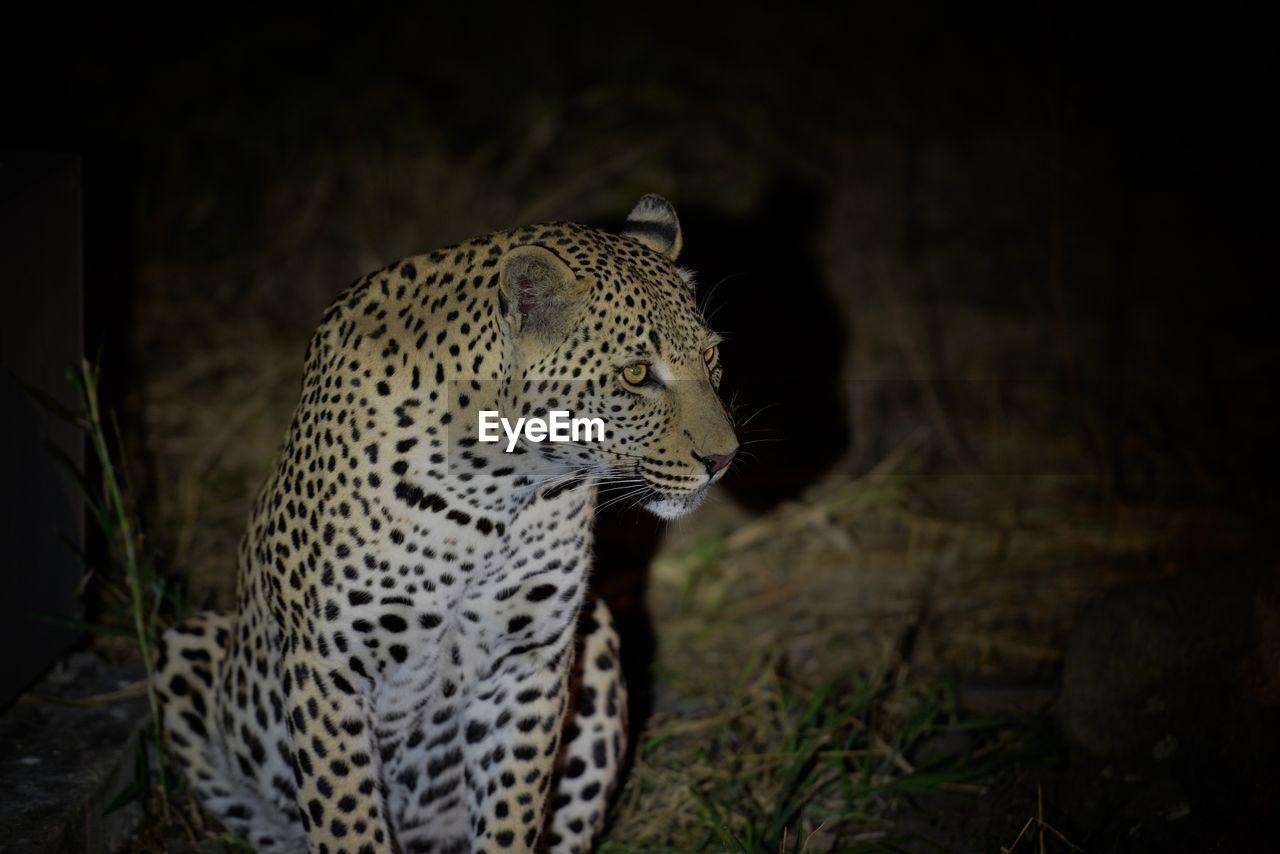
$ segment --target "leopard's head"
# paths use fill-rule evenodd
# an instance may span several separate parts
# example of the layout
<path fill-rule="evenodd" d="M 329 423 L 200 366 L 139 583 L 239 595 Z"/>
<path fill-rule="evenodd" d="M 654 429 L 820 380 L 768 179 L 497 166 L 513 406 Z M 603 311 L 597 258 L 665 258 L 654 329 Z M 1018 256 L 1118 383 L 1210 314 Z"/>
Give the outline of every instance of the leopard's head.
<path fill-rule="evenodd" d="M 619 234 L 565 223 L 517 233 L 501 263 L 499 304 L 515 367 L 508 391 L 508 409 L 532 415 L 567 409 L 573 417 L 603 420 L 603 437 L 561 443 L 545 442 L 527 447 L 548 477 L 580 473 L 598 478 L 601 504 L 612 501 L 638 503 L 661 518 L 674 519 L 699 506 L 711 484 L 723 477 L 739 448 L 731 420 L 718 392 L 722 372 L 718 336 L 709 327 L 696 305 L 692 273 L 676 266 L 683 239 L 673 206 L 655 194 L 642 197 Z"/>

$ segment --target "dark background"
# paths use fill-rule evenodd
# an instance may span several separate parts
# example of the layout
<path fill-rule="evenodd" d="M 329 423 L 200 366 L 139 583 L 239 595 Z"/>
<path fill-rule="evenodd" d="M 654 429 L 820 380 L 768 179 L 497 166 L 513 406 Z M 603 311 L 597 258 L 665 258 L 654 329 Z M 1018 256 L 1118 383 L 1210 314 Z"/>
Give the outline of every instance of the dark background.
<path fill-rule="evenodd" d="M 1198 698 L 1240 693 L 1196 675 L 1213 670 L 1246 673 L 1246 723 L 1188 712 L 1185 739 L 1206 744 L 1175 777 L 1206 847 L 1247 822 L 1266 796 L 1250 770 L 1240 771 L 1239 798 L 1202 793 L 1188 779 L 1239 770 L 1242 755 L 1271 756 L 1274 744 L 1223 747 L 1213 732 L 1261 732 L 1276 710 L 1272 444 L 1276 339 L 1269 297 L 1274 284 L 1274 55 L 1268 29 L 1241 5 L 1095 11 L 1047 2 L 983 13 L 957 4 L 750 12 L 740 6 L 547 7 L 541 14 L 477 5 L 475 10 L 366 11 L 331 3 L 299 13 L 139 10 L 12 16 L 4 23 L 0 145 L 83 155 L 88 352 L 101 354 L 107 395 L 122 414 L 145 514 L 171 571 L 189 578 L 196 600 L 227 603 L 239 527 L 294 402 L 304 343 L 322 308 L 354 276 L 398 258 L 486 231 L 552 217 L 615 225 L 645 192 L 660 192 L 675 203 L 686 233 L 684 262 L 697 268 L 709 315 L 728 334 L 726 393 L 735 400 L 753 457 L 726 484 L 740 523 L 864 476 L 908 443 L 910 459 L 901 468 L 912 513 L 937 513 L 968 522 L 1006 514 L 1065 531 L 1086 516 L 1109 536 L 1142 526 L 1143 546 L 1099 554 L 1084 548 L 1028 573 L 999 620 L 976 631 L 1013 632 L 1063 651 L 1081 610 L 1107 589 L 1195 577 L 1176 590 L 1132 595 L 1102 635 L 1130 630 L 1156 600 L 1170 603 L 1160 627 L 1194 625 L 1203 638 L 1226 638 L 1229 626 L 1258 628 L 1237 643 L 1168 652 L 1198 666 L 1185 680 L 1202 686 Z M 645 571 L 661 540 L 661 527 L 609 513 L 601 524 L 599 588 L 619 606 L 642 714 L 656 702 L 645 669 L 656 653 Z M 928 664 L 951 672 L 995 671 L 1071 680 L 1072 660 L 1029 663 L 939 650 Z M 1103 822 L 1066 783 L 1061 820 L 1081 834 Z M 1065 728 L 1094 753 L 1128 754 L 1087 734 L 1110 731 L 1105 714 Z M 1083 568 L 1070 592 L 1019 599 Z M 1140 632 L 1103 648 L 1139 651 L 1158 643 Z M 1165 672 L 1166 662 L 1137 661 L 1140 673 Z M 1051 479 L 1053 500 L 1025 498 Z M 1099 688 L 1099 705 L 1125 705 Z"/>
<path fill-rule="evenodd" d="M 217 14 L 197 20 L 138 11 L 11 19 L 7 27 L 4 140 L 9 146 L 83 153 L 88 176 L 91 340 L 137 362 L 137 267 L 157 251 L 235 266 L 234 256 L 262 252 L 262 232 L 308 210 L 292 198 L 264 211 L 264 194 L 351 150 L 381 167 L 381 174 L 338 176 L 321 215 L 348 203 L 376 229 L 397 215 L 398 155 L 429 149 L 460 166 L 455 194 L 483 196 L 493 181 L 517 199 L 543 195 L 539 173 L 569 171 L 579 161 L 623 161 L 577 181 L 614 180 L 609 190 L 576 186 L 533 206 L 538 214 L 616 220 L 635 187 L 660 183 L 686 213 L 690 262 L 712 277 L 736 276 L 726 307 L 756 388 L 832 371 L 843 345 L 828 295 L 854 294 L 856 284 L 820 272 L 814 244 L 837 207 L 861 206 L 862 230 L 845 238 L 864 256 L 890 247 L 911 268 L 967 244 L 966 269 L 920 277 L 920 295 L 1036 315 L 1050 307 L 1097 326 L 1096 336 L 1016 378 L 1087 384 L 1113 423 L 1131 418 L 1128 384 L 1157 383 L 1179 431 L 1207 431 L 1204 466 L 1234 481 L 1222 497 L 1252 505 L 1266 493 L 1249 491 L 1256 463 L 1257 379 L 1265 375 L 1271 320 L 1263 307 L 1269 278 L 1273 132 L 1266 107 L 1274 70 L 1257 21 L 1223 6 L 1093 13 L 1053 3 L 988 15 L 928 5 L 823 12 L 801 9 L 746 14 L 708 6 L 663 17 L 568 7 L 552 16 L 495 8 L 473 15 L 438 9 L 352 13 L 337 6 L 300 13 Z M 452 226 L 452 199 L 426 201 L 445 222 L 382 239 L 405 252 L 470 234 L 471 221 Z M 248 300 L 290 314 L 245 273 L 215 296 L 217 308 Z M 820 447 L 842 447 L 849 435 L 834 427 L 787 452 L 817 456 Z M 1114 488 L 1137 489 L 1122 459 L 1113 459 Z M 765 333 L 798 356 L 784 361 L 756 342 Z M 353 264 L 315 286 L 325 294 L 361 269 Z M 590 197 L 585 213 L 570 202 L 574 193 Z M 485 211 L 468 219 L 496 227 Z M 867 153 L 868 138 L 891 150 Z M 191 201 L 214 208 L 192 216 Z M 380 188 L 355 188 L 362 176 Z"/>

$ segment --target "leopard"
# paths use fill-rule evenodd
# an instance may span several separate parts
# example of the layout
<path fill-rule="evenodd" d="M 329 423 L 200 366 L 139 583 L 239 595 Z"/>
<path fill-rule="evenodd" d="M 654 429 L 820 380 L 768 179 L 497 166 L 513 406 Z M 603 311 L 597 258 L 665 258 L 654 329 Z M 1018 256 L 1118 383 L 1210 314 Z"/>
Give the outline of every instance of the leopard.
<path fill-rule="evenodd" d="M 168 749 L 203 809 L 257 851 L 345 852 L 586 851 L 598 840 L 625 764 L 629 723 L 619 635 L 607 605 L 592 592 L 594 520 L 606 503 L 625 501 L 670 521 L 694 511 L 728 470 L 739 448 L 732 416 L 720 394 L 722 341 L 699 310 L 695 274 L 677 264 L 684 236 L 673 205 L 652 193 L 641 198 L 617 231 L 560 221 L 498 231 L 395 263 L 358 279 L 327 308 L 307 348 L 300 396 L 273 469 L 257 494 L 238 551 L 234 610 L 202 612 L 167 629 L 158 647 L 154 685 Z M 531 419 L 558 412 L 597 417 L 605 428 L 589 438 L 544 442 L 528 429 L 514 443 L 482 441 L 481 413 Z"/>

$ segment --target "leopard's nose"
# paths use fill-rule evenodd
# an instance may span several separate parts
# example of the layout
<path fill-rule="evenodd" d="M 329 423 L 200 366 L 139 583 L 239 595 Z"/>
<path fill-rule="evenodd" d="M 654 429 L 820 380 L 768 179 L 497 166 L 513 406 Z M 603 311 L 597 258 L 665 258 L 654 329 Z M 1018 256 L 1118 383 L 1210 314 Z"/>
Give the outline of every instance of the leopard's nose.
<path fill-rule="evenodd" d="M 703 464 L 709 476 L 714 476 L 728 467 L 732 462 L 738 449 L 736 447 L 726 453 L 722 454 L 716 454 L 700 455 L 695 451 L 691 452 L 694 459 Z"/>

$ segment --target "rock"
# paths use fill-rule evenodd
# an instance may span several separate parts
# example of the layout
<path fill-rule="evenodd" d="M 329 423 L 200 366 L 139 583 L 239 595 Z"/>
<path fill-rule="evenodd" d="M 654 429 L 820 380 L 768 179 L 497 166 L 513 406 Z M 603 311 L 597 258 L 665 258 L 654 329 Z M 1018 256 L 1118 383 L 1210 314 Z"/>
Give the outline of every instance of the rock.
<path fill-rule="evenodd" d="M 1110 591 L 1083 609 L 1067 645 L 1063 676 L 1061 717 L 1065 732 L 1072 741 L 1101 756 L 1150 756 L 1171 737 L 1182 743 L 1203 741 L 1202 735 L 1220 728 L 1228 698 L 1238 698 L 1237 686 L 1251 649 L 1253 589 L 1246 578 L 1198 573 Z"/>
<path fill-rule="evenodd" d="M 1273 590 L 1276 581 L 1268 574 L 1253 572 L 1198 572 L 1110 591 L 1084 609 L 1069 640 L 1064 665 L 1060 719 L 1069 741 L 1099 757 L 1126 759 L 1180 769 L 1180 777 L 1234 806 L 1269 803 L 1278 792 L 1272 771 L 1280 757 L 1280 671 L 1280 599 Z"/>
<path fill-rule="evenodd" d="M 106 854 L 123 846 L 142 815 L 139 802 L 108 813 L 106 808 L 132 780 L 138 732 L 146 717 L 147 703 L 144 695 L 98 703 L 76 704 L 68 701 L 113 692 L 141 678 L 141 668 L 109 665 L 91 655 L 77 653 L 0 716 L 0 850 L 25 853 L 70 851 Z"/>

